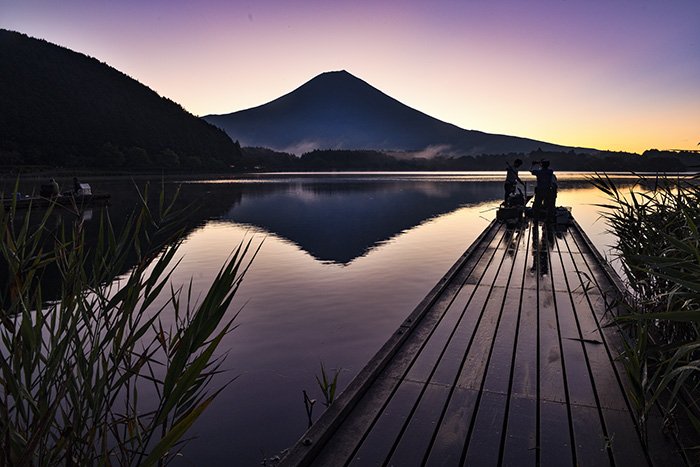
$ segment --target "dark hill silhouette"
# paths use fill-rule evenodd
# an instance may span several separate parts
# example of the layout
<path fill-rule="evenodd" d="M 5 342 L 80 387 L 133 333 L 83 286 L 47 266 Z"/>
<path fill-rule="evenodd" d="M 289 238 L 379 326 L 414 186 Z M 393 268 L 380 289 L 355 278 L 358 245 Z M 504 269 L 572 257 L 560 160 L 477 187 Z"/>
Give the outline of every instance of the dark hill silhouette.
<path fill-rule="evenodd" d="M 346 71 L 322 73 L 290 93 L 259 107 L 223 115 L 208 115 L 203 118 L 219 127 L 245 146 L 263 146 L 299 154 L 314 149 L 369 149 L 407 151 L 441 148 L 443 153 L 456 156 L 518 152 L 527 153 L 538 149 L 549 150 L 568 150 L 572 148 L 524 138 L 492 134 L 471 130 L 465 130 L 434 118 L 407 106 L 385 94 Z"/>
<path fill-rule="evenodd" d="M 177 104 L 122 73 L 95 59 L 59 46 L 12 31 L 0 30 L 0 140 L 0 165 L 46 164 L 50 165 L 136 167 L 158 166 L 163 167 L 227 167 L 240 157 L 240 148 L 224 132 L 187 112 Z"/>

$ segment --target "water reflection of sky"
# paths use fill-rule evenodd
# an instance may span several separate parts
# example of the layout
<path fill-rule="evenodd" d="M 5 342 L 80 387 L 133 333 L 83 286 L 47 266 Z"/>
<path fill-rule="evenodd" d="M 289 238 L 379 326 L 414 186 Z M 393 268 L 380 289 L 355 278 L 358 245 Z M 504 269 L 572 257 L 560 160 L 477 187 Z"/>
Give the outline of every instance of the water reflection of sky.
<path fill-rule="evenodd" d="M 227 258 L 240 242 L 252 238 L 255 245 L 264 242 L 233 304 L 231 313 L 246 305 L 237 320 L 238 327 L 224 339 L 221 349 L 229 354 L 224 366 L 230 370 L 220 381 L 237 375 L 241 376 L 222 393 L 194 428 L 195 438 L 186 449 L 182 465 L 258 465 L 263 457 L 272 455 L 291 445 L 305 429 L 306 419 L 301 391 L 305 389 L 316 399 L 321 399 L 315 380 L 322 361 L 327 368 L 342 368 L 339 385 L 344 388 L 404 319 L 495 216 L 495 209 L 503 194 L 503 173 L 457 173 L 325 174 L 282 174 L 248 176 L 234 180 L 188 181 L 182 187 L 183 202 L 197 201 L 186 216 L 187 235 L 180 250 L 184 259 L 172 277 L 175 284 L 187 284 L 191 278 L 195 297 L 204 291 Z M 558 174 L 560 185 L 558 205 L 571 206 L 575 217 L 602 252 L 613 242 L 595 204 L 606 200 L 578 174 Z M 118 224 L 134 206 L 134 182 L 125 179 L 91 180 L 96 191 L 112 192 L 111 219 Z M 171 190 L 178 182 L 166 182 Z M 323 407 L 316 405 L 316 417 Z"/>
<path fill-rule="evenodd" d="M 327 368 L 343 368 L 339 383 L 344 388 L 403 320 L 493 218 L 503 190 L 501 173 L 493 177 L 432 174 L 392 174 L 388 176 L 274 175 L 275 180 L 216 181 L 216 185 L 234 184 L 240 193 L 226 210 L 191 232 L 182 246 L 184 259 L 173 279 L 184 284 L 192 276 L 195 291 L 207 286 L 230 251 L 245 238 L 264 243 L 235 301 L 246 306 L 238 319 L 239 327 L 225 339 L 222 347 L 230 352 L 225 366 L 241 377 L 222 394 L 195 428 L 199 438 L 193 441 L 185 453 L 198 464 L 224 464 L 235 458 L 242 465 L 252 465 L 292 444 L 304 432 L 306 422 L 301 390 L 321 399 L 314 377 L 322 361 Z M 578 177 L 560 177 L 559 205 L 572 206 L 575 217 L 599 248 L 605 250 L 612 242 L 594 204 L 604 202 L 600 193 Z M 317 403 L 316 414 L 323 408 Z"/>
<path fill-rule="evenodd" d="M 407 181 L 452 182 L 477 181 L 504 181 L 505 171 L 489 171 L 467 172 L 462 171 L 418 172 L 357 172 L 345 171 L 343 172 L 282 172 L 251 174 L 237 178 L 190 180 L 182 180 L 183 183 L 228 184 L 263 183 L 289 183 L 299 181 L 310 183 L 334 181 L 338 182 L 353 181 L 390 181 L 394 180 Z M 558 180 L 582 181 L 591 175 L 579 172 L 556 171 Z M 638 177 L 627 172 L 612 172 L 607 174 L 617 180 L 636 180 Z M 534 180 L 534 176 L 530 175 L 529 171 L 525 169 L 520 169 L 520 177 L 526 180 Z"/>

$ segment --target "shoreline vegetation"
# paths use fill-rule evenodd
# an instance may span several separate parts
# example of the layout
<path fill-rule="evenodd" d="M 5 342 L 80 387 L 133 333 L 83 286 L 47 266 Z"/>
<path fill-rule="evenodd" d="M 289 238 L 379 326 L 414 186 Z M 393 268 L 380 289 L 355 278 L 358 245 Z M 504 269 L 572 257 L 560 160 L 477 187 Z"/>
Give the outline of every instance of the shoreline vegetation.
<path fill-rule="evenodd" d="M 233 251 L 210 286 L 200 297 L 192 297 L 192 286 L 172 284 L 170 278 L 179 261 L 175 258 L 183 236 L 178 224 L 182 213 L 165 202 L 163 191 L 157 204 L 149 206 L 147 189 L 138 195 L 141 201 L 122 230 L 116 233 L 106 212 L 96 227 L 100 231 L 97 245 L 90 248 L 85 243 L 86 231 L 79 212 L 58 224 L 52 223 L 50 207 L 40 218 L 13 209 L 0 211 L 0 267 L 3 271 L 0 282 L 0 377 L 0 465 L 162 465 L 178 454 L 186 442 L 185 433 L 210 403 L 235 377 L 214 390 L 210 388 L 214 376 L 219 373 L 227 351 L 217 349 L 223 337 L 232 330 L 236 314 L 226 313 L 255 254 L 249 240 Z M 60 296 L 48 302 L 41 283 L 49 273 L 59 273 Z M 118 281 L 114 280 L 134 253 L 138 260 Z"/>
<path fill-rule="evenodd" d="M 297 156 L 293 154 L 257 147 L 241 147 L 237 141 L 233 145 L 237 149 L 227 165 L 218 162 L 212 165 L 201 160 L 195 164 L 182 164 L 178 155 L 170 149 L 164 150 L 170 157 L 164 158 L 137 147 L 119 148 L 109 143 L 104 144 L 108 150 L 101 151 L 90 159 L 82 159 L 59 165 L 48 164 L 48 160 L 63 161 L 62 157 L 36 160 L 29 165 L 19 150 L 10 153 L 0 150 L 0 174 L 13 175 L 46 175 L 75 174 L 79 175 L 190 174 L 217 174 L 221 176 L 258 172 L 353 171 L 485 171 L 502 170 L 514 159 L 521 158 L 527 166 L 531 161 L 547 159 L 556 171 L 607 172 L 692 172 L 700 170 L 700 151 L 648 150 L 641 154 L 622 152 L 602 151 L 595 153 L 580 153 L 536 150 L 529 153 L 487 154 L 476 156 L 464 156 L 436 155 L 432 157 L 422 157 L 417 153 L 368 150 L 314 150 Z M 130 154 L 134 157 L 125 158 L 123 154 Z"/>
<path fill-rule="evenodd" d="M 591 182 L 609 198 L 603 216 L 617 239 L 614 249 L 622 265 L 629 293 L 625 300 L 627 313 L 615 319 L 626 334 L 625 350 L 620 357 L 630 383 L 629 395 L 644 435 L 649 423 L 663 423 L 664 431 L 677 433 L 684 450 L 693 464 L 700 462 L 700 351 L 700 176 L 684 179 L 661 176 L 639 176 L 636 185 L 623 192 L 606 175 L 599 175 Z M 644 191 L 634 190 L 641 186 Z"/>
<path fill-rule="evenodd" d="M 613 172 L 675 172 L 696 171 L 700 169 L 700 151 L 648 150 L 641 154 L 624 152 L 602 151 L 591 153 L 584 153 L 536 150 L 528 153 L 486 154 L 474 156 L 458 156 L 447 154 L 438 154 L 432 157 L 422 157 L 420 152 L 407 152 L 364 150 L 315 150 L 305 153 L 298 157 L 293 154 L 275 151 L 265 148 L 243 147 L 242 158 L 236 169 L 247 171 L 263 170 L 276 171 L 345 171 L 349 170 L 398 171 L 481 171 L 502 170 L 516 158 L 521 158 L 526 166 L 532 161 L 549 160 L 553 168 L 558 171 Z"/>

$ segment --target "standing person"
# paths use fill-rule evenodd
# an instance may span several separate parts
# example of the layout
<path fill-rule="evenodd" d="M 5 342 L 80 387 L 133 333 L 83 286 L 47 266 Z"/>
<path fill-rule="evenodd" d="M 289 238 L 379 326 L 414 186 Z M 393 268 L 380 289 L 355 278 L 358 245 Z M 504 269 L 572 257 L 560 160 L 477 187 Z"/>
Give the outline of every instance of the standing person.
<path fill-rule="evenodd" d="M 545 207 L 546 207 L 547 214 L 549 222 L 554 222 L 556 217 L 556 202 L 558 191 L 558 183 L 556 175 L 552 172 L 551 178 L 550 187 Z"/>
<path fill-rule="evenodd" d="M 73 177 L 73 193 L 77 195 L 81 193 L 81 188 L 79 180 L 78 181 L 77 177 Z"/>
<path fill-rule="evenodd" d="M 533 204 L 533 212 L 535 218 L 542 218 L 543 210 L 548 211 L 550 206 L 552 182 L 554 173 L 549 167 L 550 164 L 548 160 L 542 160 L 540 161 L 533 161 L 530 171 L 536 178 L 535 198 Z M 535 169 L 534 165 L 539 165 L 539 167 Z M 549 217 L 549 212 L 545 213 Z"/>
<path fill-rule="evenodd" d="M 516 183 L 521 183 L 524 187 L 524 184 L 518 175 L 518 169 L 522 164 L 522 159 L 516 159 L 512 166 L 506 162 L 507 168 L 506 179 L 504 185 L 504 189 L 505 193 L 503 206 L 507 207 L 510 195 L 515 193 L 516 187 Z"/>

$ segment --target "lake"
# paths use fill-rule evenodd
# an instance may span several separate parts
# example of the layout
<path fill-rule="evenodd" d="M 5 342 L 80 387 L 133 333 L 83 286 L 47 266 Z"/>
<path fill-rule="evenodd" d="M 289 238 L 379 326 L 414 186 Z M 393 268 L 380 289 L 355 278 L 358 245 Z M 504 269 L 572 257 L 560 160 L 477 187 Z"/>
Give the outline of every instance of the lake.
<path fill-rule="evenodd" d="M 503 195 L 503 172 L 442 173 L 360 173 L 248 175 L 230 179 L 197 180 L 175 179 L 164 181 L 167 193 L 180 184 L 182 202 L 197 201 L 185 220 L 186 236 L 179 252 L 183 259 L 173 277 L 175 284 L 185 284 L 192 278 L 195 295 L 205 289 L 236 246 L 249 239 L 261 248 L 229 312 L 243 308 L 236 322 L 238 326 L 219 347 L 229 354 L 223 366 L 228 370 L 212 388 L 234 376 L 238 377 L 211 405 L 189 433 L 197 437 L 188 444 L 178 465 L 257 465 L 291 445 L 299 438 L 308 425 L 301 391 L 317 399 L 313 419 L 321 415 L 323 398 L 315 380 L 322 363 L 329 372 L 340 368 L 339 387 L 344 388 L 492 219 Z M 557 205 L 572 206 L 572 213 L 603 254 L 614 241 L 599 216 L 600 209 L 593 204 L 605 202 L 603 195 L 586 181 L 587 174 L 558 173 L 560 187 Z M 89 180 L 94 190 L 112 192 L 113 202 L 107 209 L 117 225 L 135 203 L 134 185 L 143 186 L 145 180 L 110 178 Z"/>

